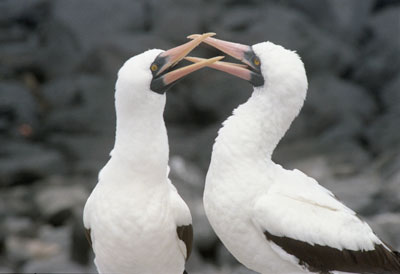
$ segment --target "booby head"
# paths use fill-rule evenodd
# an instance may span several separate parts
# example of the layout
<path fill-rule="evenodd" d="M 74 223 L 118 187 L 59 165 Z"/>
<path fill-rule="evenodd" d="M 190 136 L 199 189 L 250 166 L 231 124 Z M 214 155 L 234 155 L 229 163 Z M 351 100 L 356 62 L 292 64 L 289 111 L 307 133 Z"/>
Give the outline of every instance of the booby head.
<path fill-rule="evenodd" d="M 133 111 L 152 113 L 150 112 L 162 113 L 165 103 L 165 92 L 172 86 L 185 76 L 210 64 L 223 58 L 224 57 L 216 57 L 203 60 L 197 63 L 182 67 L 174 70 L 175 65 L 179 63 L 184 57 L 201 43 L 201 42 L 216 33 L 205 33 L 184 44 L 165 51 L 160 49 L 151 49 L 128 59 L 120 69 L 118 73 L 118 78 L 116 84 L 116 104 L 117 116 L 120 121 L 122 116 L 130 117 Z"/>
<path fill-rule="evenodd" d="M 206 33 L 199 36 L 195 39 L 184 44 L 166 51 L 159 49 L 154 49 L 148 50 L 129 59 L 124 64 L 119 70 L 115 88 L 116 127 L 116 140 L 113 152 L 118 149 L 122 153 L 129 154 L 127 147 L 129 146 L 131 150 L 139 148 L 143 146 L 141 142 L 145 142 L 149 136 L 158 135 L 153 140 L 157 139 L 161 145 L 162 142 L 165 147 L 163 149 L 166 160 L 168 155 L 168 147 L 164 123 L 163 116 L 166 100 L 166 91 L 178 81 L 187 75 L 208 65 L 223 58 L 219 57 L 203 60 L 203 61 L 176 69 L 173 67 L 178 63 L 191 51 L 195 48 L 205 39 L 215 34 L 213 33 Z M 134 141 L 132 141 L 132 136 L 135 136 Z M 155 133 L 156 129 L 160 132 Z"/>
<path fill-rule="evenodd" d="M 295 96 L 300 98 L 304 101 L 308 85 L 304 65 L 297 53 L 275 44 L 271 42 L 263 42 L 250 46 L 238 43 L 230 42 L 208 37 L 203 42 L 218 49 L 223 52 L 242 62 L 242 64 L 231 63 L 227 62 L 216 62 L 207 66 L 226 72 L 249 82 L 258 90 L 267 90 L 266 92 L 272 92 L 282 98 L 285 96 Z M 195 57 L 186 57 L 186 59 L 194 63 L 204 61 L 204 59 Z M 196 34 L 187 37 L 191 39 L 196 39 L 200 36 Z"/>
<path fill-rule="evenodd" d="M 118 72 L 118 78 L 116 88 L 121 87 L 122 88 L 128 86 L 137 88 L 137 91 L 142 90 L 152 91 L 159 94 L 163 94 L 180 79 L 189 74 L 218 60 L 222 59 L 224 57 L 217 57 L 209 59 L 204 59 L 197 63 L 174 70 L 173 71 L 174 66 L 182 60 L 190 52 L 199 45 L 202 41 L 211 36 L 215 35 L 215 33 L 206 33 L 201 35 L 200 35 L 191 41 L 177 47 L 164 51 L 160 49 L 152 49 L 128 59 Z"/>

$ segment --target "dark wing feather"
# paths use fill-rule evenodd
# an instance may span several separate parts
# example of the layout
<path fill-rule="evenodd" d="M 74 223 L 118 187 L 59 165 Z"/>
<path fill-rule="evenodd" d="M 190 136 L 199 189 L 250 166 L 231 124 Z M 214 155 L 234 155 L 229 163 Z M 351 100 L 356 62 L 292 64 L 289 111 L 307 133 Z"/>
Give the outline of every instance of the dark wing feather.
<path fill-rule="evenodd" d="M 91 234 L 91 229 L 85 229 L 85 235 L 90 245 L 91 247 L 92 245 L 91 235 L 90 232 Z"/>
<path fill-rule="evenodd" d="M 396 254 L 397 252 L 390 251 L 382 245 L 375 245 L 375 250 L 365 251 L 354 251 L 345 249 L 341 250 L 327 246 L 323 246 L 316 244 L 312 245 L 308 243 L 290 238 L 286 237 L 281 237 L 270 234 L 267 230 L 264 233 L 267 239 L 282 248 L 283 250 L 299 259 L 299 263 L 307 268 L 311 271 L 322 273 L 330 273 L 330 271 L 340 271 L 362 273 L 390 274 L 400 273 L 400 257 Z"/>
<path fill-rule="evenodd" d="M 191 224 L 188 225 L 180 226 L 177 227 L 177 230 L 178 238 L 184 242 L 186 246 L 187 255 L 186 257 L 186 261 L 187 261 L 190 255 L 192 250 L 193 236 L 193 228 Z"/>

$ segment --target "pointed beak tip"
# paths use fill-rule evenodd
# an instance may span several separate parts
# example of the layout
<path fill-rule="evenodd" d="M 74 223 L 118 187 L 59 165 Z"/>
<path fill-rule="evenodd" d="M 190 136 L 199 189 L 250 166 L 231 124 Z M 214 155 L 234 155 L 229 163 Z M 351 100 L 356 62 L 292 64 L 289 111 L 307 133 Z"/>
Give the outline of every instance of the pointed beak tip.
<path fill-rule="evenodd" d="M 197 34 L 192 34 L 187 36 L 188 39 L 192 39 L 193 40 L 200 37 L 204 38 L 201 40 L 204 40 L 208 38 L 209 37 L 215 36 L 217 34 L 213 32 L 207 32 L 209 33 Z"/>
<path fill-rule="evenodd" d="M 209 37 L 214 36 L 217 34 L 214 32 L 210 32 L 202 34 L 206 36 Z"/>
<path fill-rule="evenodd" d="M 175 65 L 180 61 L 185 58 L 187 54 L 188 54 L 194 49 L 202 42 L 209 37 L 210 37 L 216 34 L 212 32 L 207 33 L 199 34 L 194 34 L 187 37 L 193 37 L 192 40 L 184 44 L 166 51 L 161 55 L 165 57 L 170 57 L 164 69 L 159 72 L 160 73 L 166 69 L 167 68 Z"/>

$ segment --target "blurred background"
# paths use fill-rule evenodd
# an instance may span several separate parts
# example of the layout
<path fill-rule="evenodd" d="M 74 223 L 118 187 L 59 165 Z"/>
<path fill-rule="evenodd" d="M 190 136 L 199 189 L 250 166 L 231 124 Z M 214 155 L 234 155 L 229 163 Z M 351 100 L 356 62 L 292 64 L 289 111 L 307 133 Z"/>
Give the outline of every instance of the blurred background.
<path fill-rule="evenodd" d="M 188 34 L 214 31 L 220 39 L 252 44 L 268 40 L 298 52 L 304 61 L 309 79 L 309 91 L 305 106 L 274 154 L 275 161 L 290 169 L 297 168 L 314 177 L 370 223 L 378 235 L 400 250 L 400 0 L 304 0 L 300 1 L 226 0 L 161 1 L 101 0 L 0 0 L 0 272 L 94 273 L 93 256 L 84 236 L 82 225 L 82 208 L 96 182 L 98 171 L 108 160 L 115 134 L 114 87 L 118 68 L 130 57 L 151 48 L 167 49 L 185 42 Z M 165 114 L 170 144 L 171 178 L 192 211 L 195 235 L 194 249 L 187 268 L 190 274 L 211 273 L 254 273 L 240 266 L 221 244 L 212 230 L 204 214 L 202 203 L 203 186 L 213 142 L 222 121 L 227 118 L 235 107 L 250 96 L 251 88 L 247 83 L 220 72 L 205 69 L 184 79 L 168 92 Z M 192 55 L 211 57 L 220 53 L 206 46 L 201 46 Z"/>

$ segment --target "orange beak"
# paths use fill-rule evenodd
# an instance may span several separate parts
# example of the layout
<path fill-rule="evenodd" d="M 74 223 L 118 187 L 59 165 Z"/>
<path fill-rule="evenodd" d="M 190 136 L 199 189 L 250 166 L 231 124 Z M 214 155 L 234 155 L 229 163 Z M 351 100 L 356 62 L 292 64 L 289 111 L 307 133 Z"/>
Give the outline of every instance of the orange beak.
<path fill-rule="evenodd" d="M 209 37 L 215 35 L 215 33 L 205 33 L 184 44 L 174 48 L 168 50 L 160 54 L 155 60 L 152 65 L 155 64 L 157 65 L 157 70 L 153 72 L 153 78 L 151 82 L 151 89 L 158 93 L 163 93 L 174 84 L 185 76 L 204 67 L 211 65 L 211 64 L 224 58 L 223 56 L 216 57 L 208 59 L 204 59 L 194 64 L 189 65 L 175 70 L 171 70 L 176 64 L 186 57 L 186 55 L 192 51 L 195 48 L 202 42 Z"/>
<path fill-rule="evenodd" d="M 238 64 L 227 62 L 216 62 L 209 65 L 209 67 L 220 70 L 240 78 L 248 81 L 255 86 L 260 86 L 264 84 L 264 79 L 261 72 L 261 64 L 260 60 L 254 52 L 250 46 L 221 40 L 209 37 L 207 37 L 203 42 L 209 45 L 218 49 L 223 52 L 244 63 L 245 64 Z M 186 57 L 185 59 L 195 63 L 200 62 L 204 59 L 201 58 L 193 57 Z M 195 34 L 187 37 L 190 39 L 199 39 L 199 34 Z"/>

